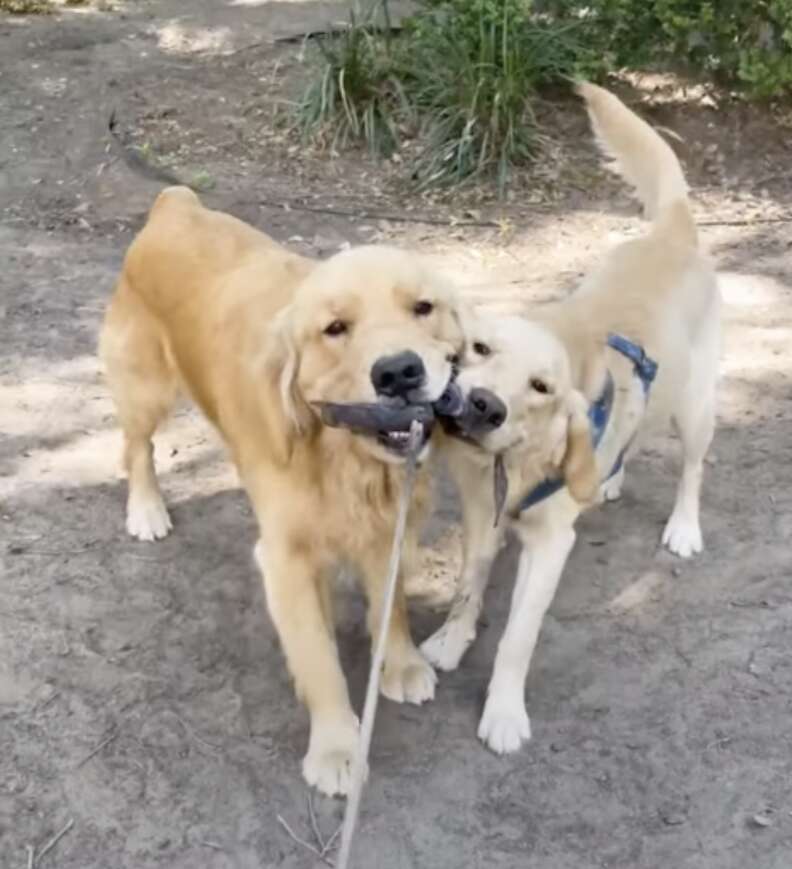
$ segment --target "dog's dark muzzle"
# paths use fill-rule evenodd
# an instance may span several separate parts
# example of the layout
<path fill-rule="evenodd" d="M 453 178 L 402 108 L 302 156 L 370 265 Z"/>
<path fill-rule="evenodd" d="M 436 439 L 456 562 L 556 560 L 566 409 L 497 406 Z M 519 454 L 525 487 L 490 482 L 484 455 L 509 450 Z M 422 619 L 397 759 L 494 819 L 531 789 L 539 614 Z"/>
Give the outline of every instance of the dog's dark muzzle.
<path fill-rule="evenodd" d="M 506 405 L 494 392 L 481 388 L 472 389 L 466 399 L 457 384 L 451 383 L 434 407 L 436 413 L 446 433 L 463 438 L 475 439 L 499 428 L 505 421 L 508 413 Z"/>

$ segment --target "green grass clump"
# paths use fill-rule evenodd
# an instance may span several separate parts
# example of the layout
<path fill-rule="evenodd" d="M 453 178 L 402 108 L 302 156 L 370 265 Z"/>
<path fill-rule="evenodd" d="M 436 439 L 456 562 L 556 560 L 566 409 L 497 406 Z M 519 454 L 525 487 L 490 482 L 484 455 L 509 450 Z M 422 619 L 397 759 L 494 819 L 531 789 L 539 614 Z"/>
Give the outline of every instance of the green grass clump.
<path fill-rule="evenodd" d="M 308 87 L 298 107 L 300 126 L 304 132 L 332 150 L 338 150 L 363 141 L 375 156 L 389 156 L 399 145 L 399 117 L 409 113 L 409 107 L 397 70 L 397 63 L 387 42 L 365 25 L 358 24 L 353 17 L 348 28 L 336 39 L 317 41 L 320 55 L 318 74 Z"/>
<path fill-rule="evenodd" d="M 531 105 L 538 87 L 576 72 L 587 55 L 577 34 L 579 26 L 534 16 L 528 0 L 420 0 L 416 12 L 404 22 L 402 34 L 392 38 L 386 2 L 382 2 L 385 29 L 374 26 L 375 11 L 365 23 L 352 22 L 337 40 L 320 42 L 317 73 L 299 106 L 299 123 L 305 135 L 336 150 L 355 144 L 365 144 L 374 155 L 388 156 L 399 147 L 401 131 L 408 130 L 421 142 L 417 159 L 409 164 L 412 177 L 421 187 L 458 183 L 487 173 L 495 176 L 502 191 L 512 167 L 533 159 L 543 143 Z"/>

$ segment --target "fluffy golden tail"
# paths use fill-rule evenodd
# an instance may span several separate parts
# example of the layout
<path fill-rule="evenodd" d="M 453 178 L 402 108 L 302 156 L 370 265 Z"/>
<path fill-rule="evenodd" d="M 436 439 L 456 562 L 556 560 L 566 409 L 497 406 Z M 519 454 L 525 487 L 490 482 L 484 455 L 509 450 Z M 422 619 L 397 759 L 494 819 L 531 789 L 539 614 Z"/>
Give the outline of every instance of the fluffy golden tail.
<path fill-rule="evenodd" d="M 614 160 L 616 171 L 634 188 L 644 208 L 647 218 L 654 222 L 653 234 L 663 236 L 678 243 L 697 246 L 697 235 L 688 200 L 688 188 L 679 161 L 668 143 L 649 125 L 629 109 L 612 93 L 591 83 L 581 82 L 576 87 L 576 92 L 584 99 L 596 139 L 603 152 Z"/>

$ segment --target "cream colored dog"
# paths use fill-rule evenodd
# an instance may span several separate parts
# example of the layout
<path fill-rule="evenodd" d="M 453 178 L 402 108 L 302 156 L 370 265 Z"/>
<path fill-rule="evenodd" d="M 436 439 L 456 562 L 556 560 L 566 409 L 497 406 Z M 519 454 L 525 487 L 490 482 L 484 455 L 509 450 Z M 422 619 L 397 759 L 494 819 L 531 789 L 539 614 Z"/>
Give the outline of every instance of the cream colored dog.
<path fill-rule="evenodd" d="M 315 405 L 322 402 L 432 402 L 442 394 L 463 341 L 454 295 L 419 258 L 386 247 L 366 247 L 345 252 L 319 263 L 297 256 L 233 217 L 204 208 L 187 188 L 170 188 L 157 197 L 147 223 L 130 248 L 106 316 L 99 345 L 124 436 L 124 465 L 128 475 L 127 531 L 136 539 L 151 541 L 165 536 L 172 527 L 155 475 L 151 437 L 181 390 L 191 395 L 222 434 L 253 505 L 262 535 L 255 556 L 264 577 L 267 603 L 300 698 L 307 704 L 311 718 L 310 741 L 302 769 L 308 782 L 328 794 L 345 794 L 348 788 L 358 728 L 337 654 L 329 582 L 339 561 L 358 565 L 369 601 L 369 628 L 376 635 L 396 509 L 404 477 L 405 434 L 384 430 L 369 437 L 323 425 Z M 435 674 L 411 640 L 403 594 L 399 592 L 389 633 L 381 692 L 394 701 L 420 703 L 434 696 Z M 425 473 L 419 475 L 407 544 L 412 547 L 428 497 Z"/>
<path fill-rule="evenodd" d="M 464 510 L 464 565 L 458 597 L 442 627 L 421 648 L 438 669 L 453 670 L 474 638 L 482 597 L 502 530 L 493 527 L 493 457 L 500 457 L 495 489 L 502 493 L 508 483 L 505 510 L 523 545 L 507 626 L 500 642 L 478 735 L 495 753 L 513 752 L 531 735 L 524 699 L 524 684 L 542 622 L 575 539 L 574 524 L 581 511 L 597 499 L 618 498 L 624 470 L 623 459 L 649 418 L 671 418 L 679 431 L 683 453 L 683 467 L 675 504 L 662 539 L 671 551 L 686 558 L 700 551 L 699 495 L 704 457 L 712 438 L 719 343 L 719 295 L 713 270 L 700 254 L 681 167 L 669 145 L 610 93 L 589 83 L 579 86 L 601 145 L 616 158 L 618 169 L 635 187 L 653 224 L 646 236 L 619 245 L 568 301 L 538 309 L 530 319 L 514 318 L 474 320 L 458 382 L 469 406 L 462 421 L 448 423 L 457 437 L 448 444 L 452 472 L 459 484 Z M 641 347 L 660 367 L 652 385 L 652 362 L 641 357 Z"/>

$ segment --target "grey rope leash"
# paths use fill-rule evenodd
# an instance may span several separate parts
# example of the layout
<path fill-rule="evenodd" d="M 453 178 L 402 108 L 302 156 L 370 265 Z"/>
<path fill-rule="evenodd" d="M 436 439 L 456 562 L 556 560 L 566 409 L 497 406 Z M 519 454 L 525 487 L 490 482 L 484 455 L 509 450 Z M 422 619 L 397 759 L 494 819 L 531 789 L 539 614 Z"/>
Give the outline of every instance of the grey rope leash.
<path fill-rule="evenodd" d="M 410 501 L 416 473 L 417 456 L 422 440 L 423 425 L 413 420 L 410 430 L 410 439 L 404 484 L 399 505 L 380 620 L 378 637 L 372 661 L 362 718 L 358 747 L 352 772 L 352 783 L 347 802 L 342 829 L 340 850 L 335 869 L 348 869 L 351 846 L 359 814 L 360 802 L 379 693 L 379 686 L 397 582 L 402 547 Z"/>

